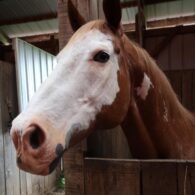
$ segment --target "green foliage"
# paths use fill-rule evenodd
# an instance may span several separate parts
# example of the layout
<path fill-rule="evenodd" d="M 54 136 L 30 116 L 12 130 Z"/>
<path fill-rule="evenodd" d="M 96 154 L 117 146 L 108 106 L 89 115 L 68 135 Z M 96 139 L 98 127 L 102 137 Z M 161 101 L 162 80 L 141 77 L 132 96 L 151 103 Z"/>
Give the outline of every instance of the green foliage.
<path fill-rule="evenodd" d="M 58 179 L 56 183 L 56 188 L 59 189 L 63 189 L 63 191 L 65 187 L 65 183 L 64 172 L 62 171 L 59 178 Z"/>

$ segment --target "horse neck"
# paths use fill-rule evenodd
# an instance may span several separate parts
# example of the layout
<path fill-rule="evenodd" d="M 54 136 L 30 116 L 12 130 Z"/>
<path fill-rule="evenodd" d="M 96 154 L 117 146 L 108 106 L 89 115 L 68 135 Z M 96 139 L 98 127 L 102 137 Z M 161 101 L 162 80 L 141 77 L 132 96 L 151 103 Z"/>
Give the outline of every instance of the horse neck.
<path fill-rule="evenodd" d="M 133 140 L 134 148 L 141 144 L 146 154 L 142 150 L 139 156 L 141 157 L 152 158 L 156 157 L 175 158 L 195 158 L 195 152 L 191 151 L 192 144 L 195 140 L 195 120 L 194 116 L 182 106 L 172 88 L 168 80 L 162 71 L 158 67 L 155 62 L 144 49 L 142 49 L 134 43 L 127 41 L 125 48 L 128 53 L 128 58 L 131 82 L 132 84 L 131 96 L 132 96 L 128 115 L 127 116 L 128 120 L 125 120 L 124 124 L 127 128 L 127 123 L 132 123 L 128 125 L 133 127 L 134 130 L 126 131 L 127 137 L 131 136 L 135 137 L 135 134 L 139 142 Z M 130 138 L 129 143 L 135 138 Z M 131 117 L 135 120 L 129 119 Z"/>

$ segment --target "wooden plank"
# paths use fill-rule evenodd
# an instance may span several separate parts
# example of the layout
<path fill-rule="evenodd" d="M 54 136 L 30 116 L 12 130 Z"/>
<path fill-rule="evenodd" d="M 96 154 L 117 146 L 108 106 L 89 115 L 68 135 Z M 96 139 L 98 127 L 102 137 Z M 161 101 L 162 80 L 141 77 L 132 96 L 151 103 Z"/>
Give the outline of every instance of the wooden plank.
<path fill-rule="evenodd" d="M 65 184 L 65 194 L 68 195 L 84 195 L 84 169 L 83 171 L 84 166 L 83 162 L 84 158 L 82 148 L 80 144 L 78 144 L 78 145 L 70 149 L 68 150 L 70 151 L 65 152 L 64 157 L 64 166 Z"/>
<path fill-rule="evenodd" d="M 122 158 L 127 159 L 125 158 L 130 158 L 131 156 L 128 145 L 127 141 L 121 127 L 116 127 L 116 128 L 108 130 L 102 130 L 93 132 L 88 138 L 87 141 L 87 153 L 88 157 L 105 158 Z"/>
<path fill-rule="evenodd" d="M 57 17 L 57 13 L 49 13 L 45 14 L 42 14 L 34 16 L 30 16 L 21 18 L 13 19 L 0 20 L 0 25 L 7 25 L 16 24 L 23 23 L 32 22 L 44 20 L 55 19 Z"/>
<path fill-rule="evenodd" d="M 59 44 L 60 50 L 64 47 L 69 39 L 73 32 L 71 27 L 70 24 L 68 17 L 67 2 L 66 0 L 59 0 L 57 1 L 58 5 L 58 13 L 59 29 Z"/>
<path fill-rule="evenodd" d="M 20 189 L 19 172 L 18 168 L 16 166 L 16 160 L 14 154 L 14 150 L 9 132 L 12 118 L 16 115 L 17 111 L 17 98 L 15 76 L 14 66 L 10 64 L 6 63 L 2 63 L 1 66 L 3 69 L 2 79 L 1 81 L 3 85 L 1 90 L 2 94 L 1 104 L 2 112 L 3 114 L 1 118 L 2 120 L 3 139 L 4 149 L 4 156 L 3 154 L 5 165 L 4 163 L 4 167 L 5 187 L 5 194 L 10 194 L 19 195 L 20 193 Z"/>
<path fill-rule="evenodd" d="M 193 79 L 192 83 L 193 81 L 192 86 L 192 91 L 193 95 L 192 93 L 193 99 L 192 111 L 195 113 L 195 71 L 193 71 L 193 77 L 192 75 Z"/>
<path fill-rule="evenodd" d="M 90 1 L 89 5 L 90 3 L 89 8 L 89 14 L 90 20 L 94 20 L 98 19 L 98 1 L 96 0 L 90 0 Z"/>
<path fill-rule="evenodd" d="M 155 58 L 159 58 L 158 57 L 163 50 L 168 46 L 170 45 L 170 43 L 175 36 L 176 34 L 176 30 L 173 29 L 168 36 L 164 37 L 162 41 L 156 46 L 154 52 L 152 56 L 154 56 Z"/>
<path fill-rule="evenodd" d="M 65 185 L 65 191 L 66 195 L 80 195 L 84 194 L 84 187 L 83 160 L 83 148 L 82 144 L 78 144 L 80 145 L 74 147 L 68 151 L 64 154 L 64 165 Z M 71 28 L 67 13 L 67 1 L 65 0 L 59 0 L 57 1 L 58 5 L 58 9 L 59 29 L 59 37 L 60 49 L 62 49 L 69 39 L 73 33 Z M 79 1 L 80 10 L 82 5 L 81 2 Z"/>
<path fill-rule="evenodd" d="M 105 18 L 103 10 L 103 0 L 99 0 L 98 3 L 98 19 L 104 19 Z"/>
<path fill-rule="evenodd" d="M 156 60 L 157 60 L 157 63 L 159 67 L 163 70 L 168 70 L 169 68 L 169 49 L 167 46 L 159 55 Z M 154 41 L 155 45 L 158 45 L 163 39 L 163 37 L 158 37 L 154 39 L 155 43 Z"/>
<path fill-rule="evenodd" d="M 177 167 L 178 175 L 178 195 L 194 195 L 195 191 L 195 163 L 193 162 L 183 162 L 179 161 L 178 164 L 178 169 Z"/>
<path fill-rule="evenodd" d="M 142 189 L 143 195 L 177 195 L 177 167 L 175 162 L 159 160 L 160 161 L 145 161 L 141 163 L 142 171 Z"/>
<path fill-rule="evenodd" d="M 77 0 L 77 9 L 78 9 L 80 14 L 83 16 L 86 21 L 90 20 L 89 19 L 89 0 L 81 0 L 83 1 Z"/>
<path fill-rule="evenodd" d="M 120 195 L 140 195 L 140 166 L 138 161 L 131 161 L 108 159 L 90 159 L 86 158 L 85 161 L 85 194 L 88 195 Z"/>
<path fill-rule="evenodd" d="M 4 154 L 4 147 L 3 130 L 3 119 L 2 121 L 3 113 L 3 107 L 2 109 L 3 103 L 3 97 L 4 93 L 3 92 L 3 79 L 4 69 L 3 62 L 0 61 L 0 192 L 3 194 L 5 194 L 6 191 L 5 186 L 6 185 L 5 180 L 5 172 L 4 165 L 5 167 Z"/>
<path fill-rule="evenodd" d="M 146 26 L 147 26 L 148 29 L 162 28 L 169 27 L 177 26 L 187 24 L 193 24 L 195 21 L 195 15 L 189 15 L 191 16 L 186 16 L 170 18 L 156 20 L 148 21 Z M 128 23 L 130 24 L 125 24 L 124 26 L 125 32 L 129 32 L 135 30 L 135 23 Z"/>
<path fill-rule="evenodd" d="M 195 50 L 195 34 L 185 34 L 187 35 L 183 35 L 183 59 L 184 57 L 183 61 L 184 65 L 183 68 L 186 69 L 194 69 L 195 67 L 195 62 L 194 64 L 195 58 L 194 52 Z"/>
<path fill-rule="evenodd" d="M 170 55 L 170 63 L 169 70 L 178 70 L 182 69 L 182 62 L 183 54 L 183 50 L 182 46 L 183 46 L 182 42 L 183 40 L 182 35 L 176 35 L 172 40 L 170 44 L 169 57 Z"/>
<path fill-rule="evenodd" d="M 182 78 L 182 103 L 187 109 L 192 110 L 193 98 L 192 92 L 193 94 L 192 87 L 193 80 L 192 75 L 193 77 L 192 71 L 185 71 L 184 73 L 183 71 Z"/>

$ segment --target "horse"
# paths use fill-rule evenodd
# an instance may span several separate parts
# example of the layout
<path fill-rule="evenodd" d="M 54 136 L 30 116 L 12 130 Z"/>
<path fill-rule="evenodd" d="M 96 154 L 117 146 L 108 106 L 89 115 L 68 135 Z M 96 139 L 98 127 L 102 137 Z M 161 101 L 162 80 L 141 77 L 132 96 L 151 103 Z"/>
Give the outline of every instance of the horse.
<path fill-rule="evenodd" d="M 17 163 L 20 168 L 33 174 L 46 175 L 53 171 L 63 153 L 93 132 L 99 129 L 106 129 L 115 127 L 121 125 L 128 142 L 130 150 L 134 158 L 150 159 L 155 158 L 195 159 L 195 119 L 194 115 L 182 106 L 172 88 L 167 78 L 147 52 L 137 44 L 129 39 L 122 30 L 120 0 L 103 0 L 103 7 L 106 20 L 97 20 L 86 23 L 84 19 L 79 13 L 70 0 L 68 2 L 70 22 L 75 32 L 67 44 L 60 52 L 57 57 L 57 66 L 32 99 L 26 109 L 13 120 L 11 131 L 11 136 L 17 152 Z"/>

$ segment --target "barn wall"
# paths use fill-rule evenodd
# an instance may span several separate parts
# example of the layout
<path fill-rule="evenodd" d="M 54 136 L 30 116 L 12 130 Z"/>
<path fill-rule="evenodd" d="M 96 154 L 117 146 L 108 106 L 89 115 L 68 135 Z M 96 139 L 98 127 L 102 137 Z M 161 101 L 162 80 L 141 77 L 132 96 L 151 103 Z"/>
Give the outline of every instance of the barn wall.
<path fill-rule="evenodd" d="M 14 147 L 12 143 L 9 131 L 11 126 L 11 120 L 16 116 L 18 112 L 18 108 L 15 66 L 9 63 L 4 62 L 0 60 L 0 195 L 36 195 L 45 194 L 55 187 L 56 179 L 58 172 L 54 170 L 54 173 L 47 177 L 37 176 L 29 174 L 19 170 L 16 165 L 16 155 Z M 20 98 L 22 95 L 22 99 L 27 101 L 20 101 L 20 106 L 21 110 L 25 107 L 30 98 L 34 92 L 52 70 L 53 66 L 54 59 L 48 54 L 43 51 L 31 46 L 26 43 L 21 41 L 20 44 L 22 44 L 20 48 L 20 64 L 27 73 L 19 74 L 20 79 L 22 79 L 22 85 L 20 93 Z M 38 61 L 42 61 L 41 66 L 38 67 Z M 31 76 L 30 78 L 28 75 L 29 73 Z M 28 82 L 28 86 L 26 85 Z M 35 75 L 31 74 L 34 73 Z"/>
<path fill-rule="evenodd" d="M 85 194 L 88 195 L 94 194 L 93 195 L 135 195 L 194 195 L 195 186 L 195 182 L 194 178 L 195 174 L 195 165 L 193 161 L 154 160 L 138 160 L 104 159 L 95 159 L 85 158 Z"/>
<path fill-rule="evenodd" d="M 15 150 L 13 147 L 9 131 L 11 122 L 11 117 L 16 115 L 17 111 L 17 99 L 16 92 L 15 77 L 14 66 L 11 64 L 0 61 L 0 194 L 5 195 L 20 195 L 20 173 L 17 167 L 16 168 Z"/>
<path fill-rule="evenodd" d="M 192 111 L 195 111 L 195 57 L 194 53 L 195 49 L 195 33 L 188 33 L 186 34 L 176 34 L 166 47 L 164 48 L 156 58 L 157 63 L 161 69 L 165 72 L 174 90 L 178 96 L 183 105 Z M 151 37 L 147 37 L 145 41 L 145 48 L 152 56 L 154 51 L 158 46 L 167 36 L 159 36 L 157 37 L 153 36 Z"/>

